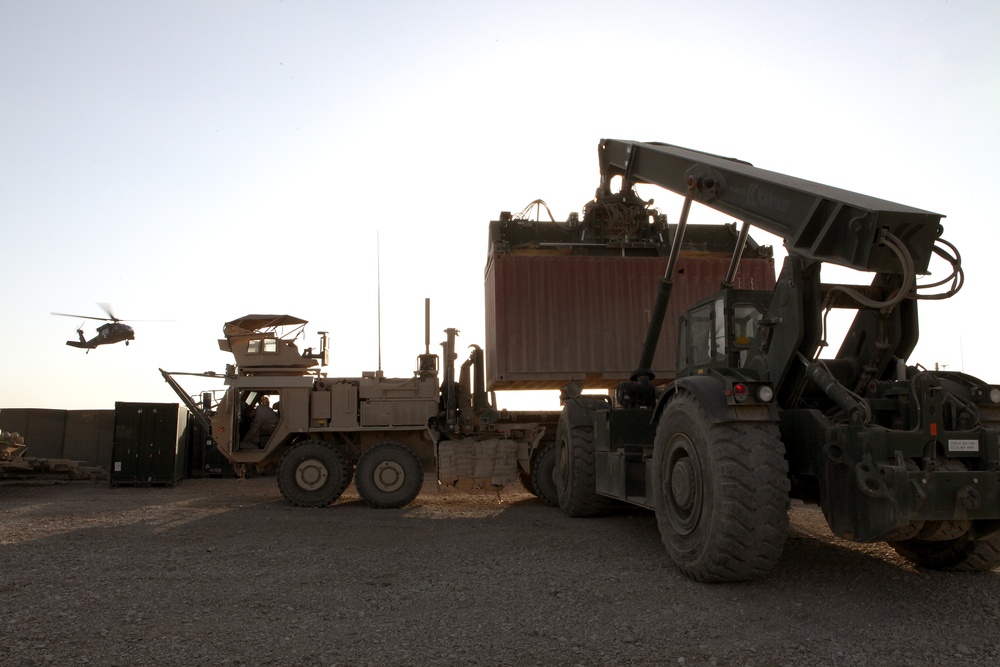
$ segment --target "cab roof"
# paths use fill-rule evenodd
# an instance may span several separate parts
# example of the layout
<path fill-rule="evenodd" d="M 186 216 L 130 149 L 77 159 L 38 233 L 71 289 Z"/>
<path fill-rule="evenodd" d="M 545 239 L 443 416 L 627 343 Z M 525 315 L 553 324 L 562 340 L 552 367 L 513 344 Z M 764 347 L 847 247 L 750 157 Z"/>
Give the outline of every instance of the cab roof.
<path fill-rule="evenodd" d="M 253 331 L 265 329 L 270 329 L 281 326 L 294 325 L 304 325 L 308 321 L 291 315 L 271 314 L 250 314 L 226 323 L 226 327 L 233 326 L 249 331 Z"/>

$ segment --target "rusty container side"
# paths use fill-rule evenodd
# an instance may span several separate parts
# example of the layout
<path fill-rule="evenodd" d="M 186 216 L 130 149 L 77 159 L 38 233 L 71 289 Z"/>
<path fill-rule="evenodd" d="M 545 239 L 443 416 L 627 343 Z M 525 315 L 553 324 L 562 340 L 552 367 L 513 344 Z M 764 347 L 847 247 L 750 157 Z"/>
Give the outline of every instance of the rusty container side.
<path fill-rule="evenodd" d="M 659 281 L 666 267 L 665 257 L 565 256 L 537 254 L 504 254 L 492 256 L 486 272 L 486 350 L 487 384 L 490 390 L 557 389 L 572 380 L 581 381 L 587 389 L 608 389 L 627 379 L 638 363 Z M 696 301 L 717 292 L 729 266 L 730 258 L 713 253 L 679 258 L 670 305 L 653 364 L 657 384 L 674 379 L 676 371 L 677 322 L 681 314 Z M 772 289 L 775 283 L 773 258 L 750 258 L 742 260 L 735 286 L 740 289 Z"/>
<path fill-rule="evenodd" d="M 0 430 L 21 433 L 26 446 L 22 456 L 37 458 L 63 458 L 63 448 L 67 410 L 35 408 L 5 408 L 0 413 Z"/>
<path fill-rule="evenodd" d="M 114 410 L 67 410 L 63 454 L 64 458 L 83 462 L 90 466 L 103 466 L 110 469 L 114 437 Z"/>

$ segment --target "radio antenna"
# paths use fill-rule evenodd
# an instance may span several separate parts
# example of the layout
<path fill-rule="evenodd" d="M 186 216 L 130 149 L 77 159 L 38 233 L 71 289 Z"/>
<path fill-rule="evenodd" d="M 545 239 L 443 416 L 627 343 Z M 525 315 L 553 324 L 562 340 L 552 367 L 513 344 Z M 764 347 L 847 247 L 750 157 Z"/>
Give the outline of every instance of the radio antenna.
<path fill-rule="evenodd" d="M 380 287 L 380 248 L 379 233 L 377 230 L 376 237 L 376 246 L 377 256 L 376 260 L 377 276 L 377 326 L 378 348 L 378 374 L 380 378 L 382 374 L 381 343 L 381 310 Z"/>

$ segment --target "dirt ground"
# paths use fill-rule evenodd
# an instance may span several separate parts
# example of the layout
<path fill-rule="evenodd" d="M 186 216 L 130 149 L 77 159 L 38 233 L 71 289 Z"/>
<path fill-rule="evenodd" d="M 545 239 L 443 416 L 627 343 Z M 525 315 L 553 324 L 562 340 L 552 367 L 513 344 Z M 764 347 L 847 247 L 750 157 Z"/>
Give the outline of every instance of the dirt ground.
<path fill-rule="evenodd" d="M 272 477 L 186 480 L 173 488 L 111 488 L 105 483 L 0 482 L 0 663 L 4 665 L 717 665 L 1000 665 L 1000 572 L 953 574 L 914 569 L 883 544 L 852 544 L 833 538 L 817 508 L 793 504 L 791 533 L 781 562 L 771 577 L 748 584 L 702 585 L 680 576 L 663 551 L 653 515 L 628 509 L 601 519 L 570 519 L 517 487 L 496 495 L 438 491 L 431 481 L 413 504 L 401 510 L 369 510 L 352 488 L 328 509 L 298 509 L 283 502 Z"/>

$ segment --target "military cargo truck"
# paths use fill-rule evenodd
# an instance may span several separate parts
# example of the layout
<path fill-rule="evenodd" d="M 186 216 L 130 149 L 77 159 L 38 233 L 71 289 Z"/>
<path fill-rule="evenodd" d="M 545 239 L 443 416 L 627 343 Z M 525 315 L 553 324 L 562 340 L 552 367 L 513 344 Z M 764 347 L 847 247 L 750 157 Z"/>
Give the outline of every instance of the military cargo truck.
<path fill-rule="evenodd" d="M 160 372 L 210 432 L 220 452 L 238 468 L 275 471 L 280 490 L 289 502 L 307 507 L 332 504 L 353 480 L 360 495 L 374 508 L 400 507 L 412 501 L 422 485 L 424 472 L 433 470 L 441 484 L 468 489 L 498 489 L 517 480 L 544 501 L 556 506 L 554 442 L 560 411 L 511 411 L 497 408 L 494 389 L 554 389 L 575 381 L 588 388 L 605 390 L 629 373 L 623 350 L 645 324 L 647 317 L 598 317 L 598 313 L 630 293 L 632 301 L 651 296 L 649 276 L 660 273 L 676 228 L 647 201 L 588 203 L 582 217 L 574 215 L 564 222 L 530 220 L 526 209 L 516 216 L 506 212 L 490 225 L 486 272 L 488 349 L 472 345 L 469 357 L 455 370 L 457 329 L 446 329 L 441 358 L 430 350 L 429 304 L 426 312 L 424 350 L 411 377 L 387 378 L 379 371 L 363 373 L 361 377 L 328 377 L 328 337 L 321 331 L 318 347 L 299 350 L 296 343 L 308 322 L 287 314 L 250 314 L 225 323 L 220 348 L 235 358 L 223 374 L 205 374 L 223 379 L 228 389 L 217 404 L 199 402 L 181 388 L 173 372 Z M 733 227 L 692 224 L 680 252 L 685 271 L 676 307 L 681 308 L 713 291 L 728 269 L 729 256 L 740 237 Z M 750 240 L 737 279 L 748 287 L 774 285 L 772 251 Z M 672 349 L 657 358 L 663 383 L 671 379 L 676 361 Z M 590 301 L 569 303 L 564 299 L 582 284 L 589 286 Z"/>

